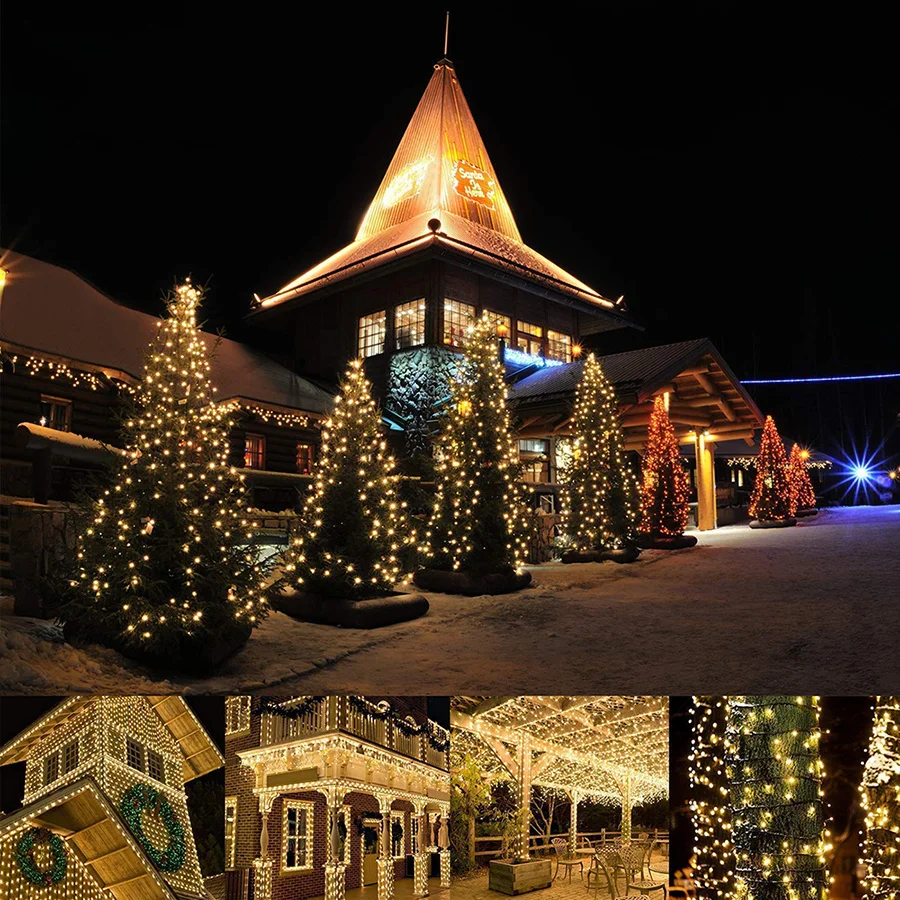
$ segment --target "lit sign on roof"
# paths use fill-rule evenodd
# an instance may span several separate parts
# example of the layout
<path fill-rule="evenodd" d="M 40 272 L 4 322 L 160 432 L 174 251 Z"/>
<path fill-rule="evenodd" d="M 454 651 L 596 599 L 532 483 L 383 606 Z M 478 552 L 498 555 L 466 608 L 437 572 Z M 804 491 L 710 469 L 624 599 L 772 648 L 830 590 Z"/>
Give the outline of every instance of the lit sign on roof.
<path fill-rule="evenodd" d="M 489 209 L 494 209 L 495 182 L 488 173 L 460 158 L 456 163 L 453 172 L 453 187 L 456 193 Z"/>
<path fill-rule="evenodd" d="M 383 208 L 389 208 L 406 199 L 416 196 L 421 189 L 427 169 L 433 158 L 429 155 L 402 169 L 391 181 L 383 193 L 382 204 Z"/>
<path fill-rule="evenodd" d="M 507 347 L 504 350 L 504 358 L 506 362 L 513 365 L 526 366 L 534 365 L 541 368 L 548 367 L 564 366 L 564 361 L 546 358 L 540 355 L 530 354 L 515 348 Z"/>

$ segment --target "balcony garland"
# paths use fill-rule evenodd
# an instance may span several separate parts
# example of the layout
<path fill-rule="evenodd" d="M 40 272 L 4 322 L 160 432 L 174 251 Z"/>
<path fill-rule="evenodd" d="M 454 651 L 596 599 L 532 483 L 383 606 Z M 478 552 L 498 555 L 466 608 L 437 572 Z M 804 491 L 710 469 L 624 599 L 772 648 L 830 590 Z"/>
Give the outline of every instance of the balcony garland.
<path fill-rule="evenodd" d="M 285 719 L 296 720 L 304 717 L 325 698 L 321 696 L 312 696 L 306 698 L 299 704 L 289 707 L 282 706 L 285 701 L 277 702 L 269 698 L 262 698 L 260 702 L 260 714 L 276 715 Z"/>
<path fill-rule="evenodd" d="M 409 736 L 425 734 L 432 748 L 443 753 L 449 746 L 449 739 L 442 739 L 435 733 L 433 724 L 430 720 L 421 725 L 413 724 L 398 716 L 391 705 L 386 703 L 380 708 L 372 706 L 362 698 L 351 696 L 347 698 L 353 710 L 380 721 L 389 721 L 404 735 Z"/>

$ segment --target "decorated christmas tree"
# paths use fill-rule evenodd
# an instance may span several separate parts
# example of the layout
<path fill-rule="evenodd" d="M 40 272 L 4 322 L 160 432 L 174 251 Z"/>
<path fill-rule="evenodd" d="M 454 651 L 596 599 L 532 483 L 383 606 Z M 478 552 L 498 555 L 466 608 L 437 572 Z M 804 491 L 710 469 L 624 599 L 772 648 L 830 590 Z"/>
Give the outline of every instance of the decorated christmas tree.
<path fill-rule="evenodd" d="M 866 832 L 861 859 L 868 868 L 864 897 L 868 900 L 896 900 L 900 895 L 900 696 L 881 696 L 876 699 L 872 734 L 869 747 L 869 757 L 865 765 L 861 790 L 863 806 L 866 811 Z"/>
<path fill-rule="evenodd" d="M 808 474 L 807 461 L 809 455 L 808 451 L 802 450 L 798 444 L 793 443 L 788 466 L 791 503 L 791 516 L 799 510 L 814 509 L 816 505 L 816 497 Z"/>
<path fill-rule="evenodd" d="M 585 360 L 581 379 L 576 389 L 572 423 L 572 446 L 571 459 L 563 475 L 566 485 L 564 508 L 565 527 L 574 548 L 577 552 L 622 550 L 635 548 L 638 514 L 638 492 L 636 479 L 625 457 L 615 394 L 595 356 L 592 352 Z"/>
<path fill-rule="evenodd" d="M 788 463 L 782 439 L 779 435 L 772 417 L 767 415 L 762 435 L 759 452 L 756 462 L 756 478 L 749 511 L 750 515 L 762 521 L 786 520 L 792 516 L 791 491 L 788 470 Z"/>
<path fill-rule="evenodd" d="M 664 397 L 659 396 L 655 398 L 648 429 L 648 438 L 643 459 L 643 480 L 641 494 L 641 530 L 652 539 L 681 536 L 687 524 L 689 508 L 688 502 L 689 492 L 688 479 L 679 450 L 674 428 L 669 419 Z"/>
<path fill-rule="evenodd" d="M 525 559 L 527 548 L 527 521 L 523 490 L 517 482 L 518 448 L 510 428 L 504 367 L 500 361 L 492 322 L 484 316 L 468 332 L 460 368 L 451 385 L 451 395 L 443 430 L 436 445 L 436 493 L 433 510 L 421 548 L 428 571 L 465 572 L 477 577 L 514 574 Z M 422 572 L 416 574 L 416 584 L 441 590 Z M 523 572 L 516 588 L 531 580 Z"/>
<path fill-rule="evenodd" d="M 364 371 L 362 359 L 355 359 L 346 371 L 331 415 L 324 428 L 321 448 L 314 472 L 315 481 L 305 502 L 297 534 L 283 559 L 283 576 L 275 588 L 288 587 L 339 600 L 360 599 L 390 592 L 401 577 L 401 551 L 415 538 L 408 530 L 404 504 L 398 499 L 394 459 L 387 450 L 379 411 Z"/>
<path fill-rule="evenodd" d="M 147 354 L 143 376 L 126 403 L 122 435 L 125 455 L 111 486 L 94 502 L 90 522 L 80 537 L 66 601 L 59 613 L 68 634 L 104 643 L 125 653 L 176 667 L 207 668 L 243 644 L 266 611 L 261 569 L 253 542 L 255 525 L 248 514 L 243 475 L 229 464 L 230 407 L 216 403 L 210 376 L 211 352 L 203 338 L 196 319 L 203 292 L 187 281 L 167 299 L 168 316 L 159 322 L 159 331 Z"/>
<path fill-rule="evenodd" d="M 741 696 L 729 698 L 726 755 L 726 771 L 729 778 L 735 860 L 735 898 L 750 900 L 823 900 L 826 892 L 825 851 L 822 794 L 823 769 L 819 751 L 818 698 L 807 696 Z"/>

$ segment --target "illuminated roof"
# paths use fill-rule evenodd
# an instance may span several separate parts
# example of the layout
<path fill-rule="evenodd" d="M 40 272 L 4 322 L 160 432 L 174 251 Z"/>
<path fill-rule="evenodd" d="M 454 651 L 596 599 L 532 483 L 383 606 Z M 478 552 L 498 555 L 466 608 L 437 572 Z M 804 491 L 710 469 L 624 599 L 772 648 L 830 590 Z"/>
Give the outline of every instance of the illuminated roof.
<path fill-rule="evenodd" d="M 532 747 L 532 780 L 535 785 L 566 790 L 579 789 L 583 794 L 598 798 L 619 798 L 623 781 L 628 779 L 635 803 L 665 795 L 668 787 L 668 698 L 648 696 L 569 696 L 489 697 L 452 697 L 451 712 L 453 766 L 466 754 L 473 757 L 486 778 L 506 777 L 508 770 L 503 761 L 505 754 L 514 754 L 526 734 Z"/>
<path fill-rule="evenodd" d="M 524 244 L 451 63 L 444 58 L 438 64 L 360 226 L 355 241 L 295 279 L 262 302 L 263 310 L 429 247 L 458 252 L 559 293 L 570 295 L 591 307 L 622 314 L 622 308 Z M 440 224 L 433 232 L 428 223 L 435 218 Z"/>

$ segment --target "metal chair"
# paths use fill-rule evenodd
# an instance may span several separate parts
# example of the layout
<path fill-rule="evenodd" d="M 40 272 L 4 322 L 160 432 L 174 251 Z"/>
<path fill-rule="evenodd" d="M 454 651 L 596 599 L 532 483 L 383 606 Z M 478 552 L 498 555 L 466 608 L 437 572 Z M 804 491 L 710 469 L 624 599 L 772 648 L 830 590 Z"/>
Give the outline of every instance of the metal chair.
<path fill-rule="evenodd" d="M 553 838 L 551 842 L 556 855 L 557 866 L 553 878 L 554 881 L 558 875 L 560 865 L 564 866 L 570 882 L 572 869 L 576 866 L 579 867 L 580 876 L 583 880 L 583 873 L 584 859 L 568 855 L 568 844 L 566 840 L 562 838 Z"/>
<path fill-rule="evenodd" d="M 614 844 L 610 843 L 596 848 L 587 877 L 587 889 L 590 890 L 592 876 L 595 880 L 595 897 L 601 886 L 601 879 L 605 880 L 609 891 L 611 900 L 616 900 L 618 895 L 617 880 L 617 868 L 622 864 L 619 850 Z"/>
<path fill-rule="evenodd" d="M 656 890 L 663 890 L 664 900 L 667 900 L 667 880 L 656 880 L 643 877 L 643 867 L 645 856 L 649 855 L 649 847 L 646 851 L 643 843 L 634 843 L 622 849 L 622 856 L 626 878 L 626 884 L 625 897 L 632 889 L 645 896 Z"/>

